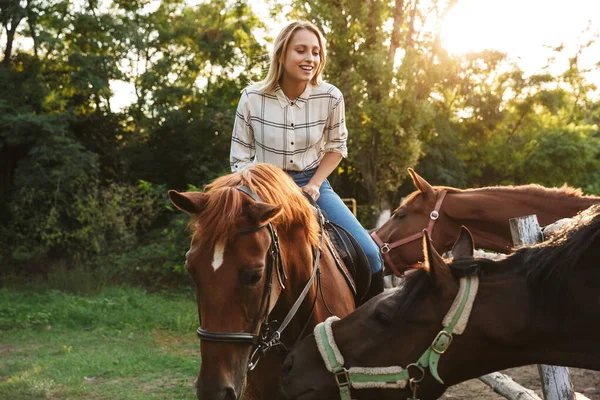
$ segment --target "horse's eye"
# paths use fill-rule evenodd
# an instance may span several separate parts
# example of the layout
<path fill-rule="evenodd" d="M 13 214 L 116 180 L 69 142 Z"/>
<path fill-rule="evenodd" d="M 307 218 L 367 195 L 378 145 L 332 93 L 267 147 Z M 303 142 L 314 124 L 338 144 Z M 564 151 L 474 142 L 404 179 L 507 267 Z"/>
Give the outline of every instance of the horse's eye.
<path fill-rule="evenodd" d="M 261 269 L 260 271 L 245 271 L 240 274 L 240 283 L 244 285 L 253 286 L 254 286 L 258 283 L 259 283 L 262 278 L 263 274 Z"/>
<path fill-rule="evenodd" d="M 395 219 L 401 219 L 405 217 L 405 215 L 401 213 L 396 213 L 394 216 Z"/>
<path fill-rule="evenodd" d="M 374 315 L 374 319 L 379 323 L 385 326 L 387 326 L 391 325 L 392 321 L 391 317 L 385 313 L 381 311 L 375 311 Z"/>

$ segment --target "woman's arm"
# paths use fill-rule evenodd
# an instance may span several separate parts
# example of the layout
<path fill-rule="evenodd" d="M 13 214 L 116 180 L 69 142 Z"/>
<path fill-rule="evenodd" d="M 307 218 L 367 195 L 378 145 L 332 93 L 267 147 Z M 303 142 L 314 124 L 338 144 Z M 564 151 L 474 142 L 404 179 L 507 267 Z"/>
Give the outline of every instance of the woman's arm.
<path fill-rule="evenodd" d="M 306 192 L 316 201 L 319 197 L 320 194 L 319 189 L 321 185 L 328 176 L 333 172 L 340 162 L 342 158 L 342 154 L 335 152 L 327 152 L 324 156 L 318 168 L 314 175 L 304 187 L 301 189 Z"/>
<path fill-rule="evenodd" d="M 232 134 L 232 138 L 230 152 L 230 164 L 232 172 L 240 171 L 245 169 L 254 163 L 255 152 L 254 133 L 250 121 L 250 111 L 249 98 L 245 89 L 242 93 L 236 112 L 235 120 Z"/>

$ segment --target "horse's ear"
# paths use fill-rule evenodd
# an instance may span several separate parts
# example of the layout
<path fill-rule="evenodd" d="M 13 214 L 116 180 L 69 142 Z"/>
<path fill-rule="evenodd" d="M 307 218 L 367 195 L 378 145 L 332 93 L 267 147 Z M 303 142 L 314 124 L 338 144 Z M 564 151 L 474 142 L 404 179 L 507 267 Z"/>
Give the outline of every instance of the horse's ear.
<path fill-rule="evenodd" d="M 178 192 L 174 190 L 170 190 L 168 193 L 170 201 L 179 209 L 190 214 L 198 214 L 206 205 L 208 195 L 200 192 Z"/>
<path fill-rule="evenodd" d="M 423 249 L 425 257 L 424 264 L 430 275 L 435 282 L 435 286 L 440 288 L 442 291 L 447 290 L 452 287 L 453 279 L 450 269 L 441 256 L 434 247 L 426 228 L 423 232 Z"/>
<path fill-rule="evenodd" d="M 414 184 L 417 189 L 426 196 L 435 194 L 435 191 L 431 185 L 411 168 L 408 168 L 408 172 L 409 172 L 412 178 Z"/>
<path fill-rule="evenodd" d="M 283 210 L 282 205 L 273 205 L 262 202 L 254 202 L 249 205 L 248 210 L 248 216 L 260 225 L 268 222 L 277 217 Z"/>
<path fill-rule="evenodd" d="M 465 226 L 461 226 L 460 236 L 454 244 L 451 251 L 453 260 L 469 258 L 473 258 L 474 250 L 474 242 L 471 234 L 469 230 Z"/>

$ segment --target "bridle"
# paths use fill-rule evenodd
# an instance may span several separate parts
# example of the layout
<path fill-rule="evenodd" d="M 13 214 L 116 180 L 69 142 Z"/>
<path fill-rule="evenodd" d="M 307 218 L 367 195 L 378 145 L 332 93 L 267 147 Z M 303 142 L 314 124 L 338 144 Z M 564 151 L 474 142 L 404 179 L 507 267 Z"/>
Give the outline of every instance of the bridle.
<path fill-rule="evenodd" d="M 320 270 L 319 261 L 321 251 L 324 219 L 319 209 L 317 208 L 320 230 L 319 246 L 314 252 L 314 261 L 312 274 L 304 288 L 279 327 L 275 330 L 276 320 L 269 321 L 270 307 L 272 293 L 272 281 L 273 273 L 277 274 L 278 281 L 283 291 L 286 289 L 284 282 L 287 278 L 282 259 L 278 235 L 271 222 L 236 232 L 242 235 L 256 232 L 264 228 L 268 230 L 271 240 L 267 255 L 268 259 L 265 278 L 265 289 L 263 293 L 258 314 L 254 319 L 251 332 L 217 332 L 206 330 L 201 327 L 197 329 L 196 333 L 199 339 L 206 341 L 249 344 L 254 347 L 248 362 L 248 370 L 253 370 L 262 356 L 271 348 L 281 347 L 287 351 L 286 347 L 281 341 L 281 334 L 295 315 L 306 297 L 316 277 L 318 290 L 320 286 Z M 237 186 L 236 189 L 250 196 L 255 201 L 262 202 L 261 198 L 246 186 Z M 313 313 L 316 302 L 315 295 L 310 315 L 299 337 L 303 334 Z M 266 309 L 261 321 L 261 314 L 266 303 Z M 260 323 L 260 331 L 258 328 Z"/>
<path fill-rule="evenodd" d="M 350 389 L 380 388 L 399 389 L 405 388 L 407 384 L 412 391 L 411 399 L 415 399 L 418 385 L 425 377 L 427 369 L 439 383 L 444 384 L 438 373 L 438 366 L 441 355 L 445 353 L 452 341 L 454 335 L 461 335 L 466 327 L 479 286 L 479 279 L 478 274 L 460 277 L 460 288 L 450 309 L 442 321 L 443 329 L 439 331 L 430 345 L 416 362 L 410 364 L 404 369 L 398 366 L 380 367 L 344 367 L 344 359 L 335 342 L 331 325 L 338 317 L 330 317 L 315 327 L 314 334 L 318 349 L 327 369 L 334 374 L 339 391 L 341 400 L 351 400 Z M 419 372 L 417 377 L 411 377 L 411 371 Z"/>
<path fill-rule="evenodd" d="M 396 275 L 400 275 L 404 272 L 394 264 L 390 255 L 391 250 L 405 244 L 421 239 L 424 233 L 419 232 L 391 243 L 384 242 L 378 235 L 377 232 L 372 232 L 371 236 L 378 246 L 381 253 L 386 263 L 393 271 Z M 447 193 L 447 190 L 441 190 L 433 210 L 429 216 L 429 222 L 426 228 L 430 235 L 433 235 L 433 228 L 435 223 L 439 217 L 439 212 L 444 199 Z"/>

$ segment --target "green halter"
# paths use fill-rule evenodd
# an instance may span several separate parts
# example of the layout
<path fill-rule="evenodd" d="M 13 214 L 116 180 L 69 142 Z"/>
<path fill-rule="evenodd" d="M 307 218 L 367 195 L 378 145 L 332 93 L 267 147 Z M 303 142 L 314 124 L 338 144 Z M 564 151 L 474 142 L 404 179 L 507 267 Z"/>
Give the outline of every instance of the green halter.
<path fill-rule="evenodd" d="M 448 348 L 454 335 L 462 334 L 465 328 L 477 293 L 479 281 L 477 276 L 468 276 L 460 279 L 460 289 L 449 311 L 442 322 L 443 328 L 436 336 L 432 343 L 416 362 L 409 365 L 404 369 L 398 366 L 382 367 L 352 367 L 347 370 L 344 366 L 344 360 L 334 340 L 331 324 L 340 319 L 334 316 L 317 325 L 314 330 L 315 337 L 318 348 L 327 369 L 334 374 L 339 391 L 341 400 L 351 400 L 350 387 L 357 389 L 366 388 L 380 388 L 399 389 L 404 388 L 411 379 L 409 372 L 410 368 L 415 368 L 422 374 L 418 379 L 412 378 L 414 383 L 420 382 L 424 378 L 425 370 L 429 369 L 432 375 L 438 382 L 444 384 L 437 371 L 440 357 Z"/>

